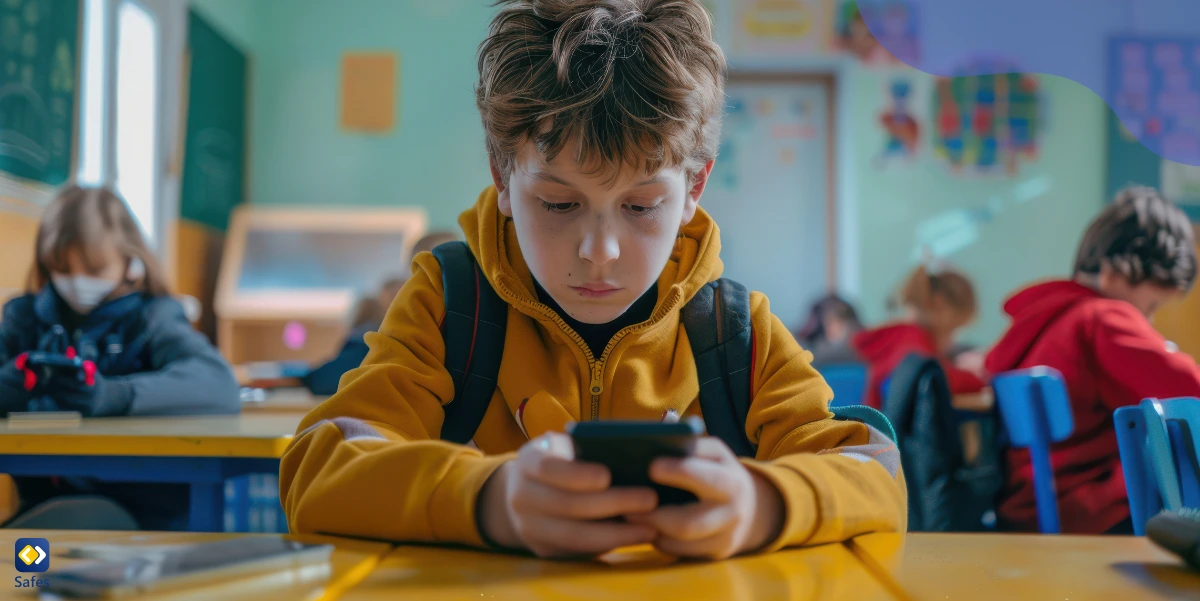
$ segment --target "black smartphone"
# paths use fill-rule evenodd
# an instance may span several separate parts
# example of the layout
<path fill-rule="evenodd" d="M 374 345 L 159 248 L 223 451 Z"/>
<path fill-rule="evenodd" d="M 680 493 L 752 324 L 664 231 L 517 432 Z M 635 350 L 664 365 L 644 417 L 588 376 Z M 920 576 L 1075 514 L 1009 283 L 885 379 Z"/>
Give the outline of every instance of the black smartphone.
<path fill-rule="evenodd" d="M 132 596 L 154 591 L 176 590 L 209 585 L 221 581 L 242 579 L 265 573 L 296 570 L 309 571 L 318 568 L 328 572 L 328 562 L 334 546 L 304 544 L 275 536 L 238 538 L 213 542 L 179 546 L 175 548 L 149 550 L 144 554 L 126 556 L 119 559 L 81 563 L 47 574 L 50 591 L 67 596 L 89 598 L 111 598 Z"/>
<path fill-rule="evenodd" d="M 65 355 L 36 351 L 27 353 L 26 364 L 27 368 L 39 372 L 47 377 L 71 377 L 83 379 L 83 361 L 77 357 L 69 358 Z"/>
<path fill-rule="evenodd" d="M 703 423 L 699 418 L 694 417 L 675 423 L 666 423 L 646 421 L 590 421 L 574 423 L 567 432 L 572 438 L 576 460 L 606 465 L 612 473 L 612 486 L 643 486 L 652 488 L 657 492 L 660 505 L 674 505 L 698 501 L 691 492 L 658 484 L 649 479 L 649 466 L 656 459 L 662 457 L 685 457 L 692 454 L 696 440 L 705 433 Z"/>

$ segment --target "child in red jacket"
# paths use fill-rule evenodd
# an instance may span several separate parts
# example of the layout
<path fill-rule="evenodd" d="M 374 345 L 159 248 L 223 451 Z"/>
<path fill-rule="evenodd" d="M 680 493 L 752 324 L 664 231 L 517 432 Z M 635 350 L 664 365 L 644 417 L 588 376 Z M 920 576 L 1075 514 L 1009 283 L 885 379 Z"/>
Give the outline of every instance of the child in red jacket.
<path fill-rule="evenodd" d="M 988 355 L 985 368 L 992 374 L 1042 365 L 1052 367 L 1063 373 L 1073 409 L 1074 434 L 1051 448 L 1063 533 L 1133 533 L 1113 421 L 1113 410 L 1152 397 L 1200 396 L 1200 371 L 1191 357 L 1179 352 L 1152 327 L 1149 319 L 1162 303 L 1189 290 L 1197 274 L 1193 227 L 1184 213 L 1149 188 L 1124 189 L 1090 225 L 1078 250 L 1073 279 L 1036 284 L 1014 294 L 1003 307 L 1012 319 L 1012 326 Z M 1006 482 L 997 512 L 1002 526 L 1010 529 L 1035 531 L 1037 527 L 1032 471 L 1028 451 L 1011 448 L 1007 453 Z"/>
<path fill-rule="evenodd" d="M 853 344 L 859 355 L 869 366 L 869 376 L 866 404 L 879 409 L 882 403 L 881 387 L 901 361 L 910 354 L 941 358 L 952 393 L 957 395 L 979 393 L 986 387 L 983 381 L 973 373 L 956 367 L 949 359 L 949 353 L 955 342 L 956 333 L 975 318 L 976 310 L 976 297 L 972 284 L 965 276 L 951 269 L 943 269 L 933 274 L 923 266 L 914 271 L 900 290 L 897 299 L 906 312 L 904 320 L 875 329 L 861 332 L 854 337 Z"/>

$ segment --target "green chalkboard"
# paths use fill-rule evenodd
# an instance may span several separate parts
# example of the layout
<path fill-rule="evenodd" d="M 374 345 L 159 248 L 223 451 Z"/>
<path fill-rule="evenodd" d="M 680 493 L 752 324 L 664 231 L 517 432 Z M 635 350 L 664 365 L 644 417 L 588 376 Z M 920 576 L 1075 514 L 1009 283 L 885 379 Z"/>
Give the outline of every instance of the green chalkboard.
<path fill-rule="evenodd" d="M 71 176 L 74 156 L 81 0 L 0 0 L 0 172 L 52 186 L 60 185 Z"/>
<path fill-rule="evenodd" d="M 192 10 L 189 16 L 189 45 L 190 65 L 185 152 L 180 205 L 181 217 L 225 231 L 231 210 L 243 201 L 247 84 L 247 59 L 245 54 L 224 37 L 209 23 Z"/>

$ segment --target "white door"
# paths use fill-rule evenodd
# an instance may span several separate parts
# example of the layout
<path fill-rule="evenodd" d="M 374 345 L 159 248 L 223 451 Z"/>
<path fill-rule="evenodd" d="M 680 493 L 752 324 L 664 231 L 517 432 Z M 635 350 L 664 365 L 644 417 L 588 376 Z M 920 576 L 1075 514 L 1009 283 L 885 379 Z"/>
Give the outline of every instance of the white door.
<path fill-rule="evenodd" d="M 727 86 L 728 108 L 724 124 L 721 149 L 701 204 L 714 217 L 720 229 L 725 276 L 767 295 L 773 312 L 793 331 L 801 326 L 810 303 L 828 292 L 832 232 L 828 232 L 828 155 L 829 88 L 819 81 L 791 80 L 739 80 L 732 76 Z"/>

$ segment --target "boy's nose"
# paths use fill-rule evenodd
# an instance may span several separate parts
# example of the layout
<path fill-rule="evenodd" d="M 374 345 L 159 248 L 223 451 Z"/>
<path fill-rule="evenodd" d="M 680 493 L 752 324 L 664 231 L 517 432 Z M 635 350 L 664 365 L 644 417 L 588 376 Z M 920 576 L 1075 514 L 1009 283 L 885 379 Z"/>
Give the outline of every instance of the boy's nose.
<path fill-rule="evenodd" d="M 602 226 L 592 231 L 585 233 L 579 249 L 580 258 L 593 264 L 602 265 L 618 259 L 620 252 L 618 238 Z"/>

